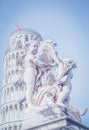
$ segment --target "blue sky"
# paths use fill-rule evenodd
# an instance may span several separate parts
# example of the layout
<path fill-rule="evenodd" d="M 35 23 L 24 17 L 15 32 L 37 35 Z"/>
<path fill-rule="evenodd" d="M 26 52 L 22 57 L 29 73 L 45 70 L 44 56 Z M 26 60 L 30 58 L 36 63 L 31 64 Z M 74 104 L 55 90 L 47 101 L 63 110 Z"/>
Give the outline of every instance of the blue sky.
<path fill-rule="evenodd" d="M 16 30 L 16 24 L 18 24 L 23 28 L 31 28 L 36 30 L 40 33 L 44 40 L 51 39 L 52 39 L 57 42 L 58 45 L 57 50 L 59 54 L 59 57 L 64 58 L 69 57 L 67 58 L 71 58 L 77 62 L 77 66 L 78 66 L 74 71 L 74 77 L 72 81 L 71 103 L 71 104 L 77 108 L 88 108 L 89 110 L 89 100 L 88 102 L 89 96 L 89 82 L 88 84 L 89 78 L 89 58 L 88 54 L 89 50 L 89 0 L 0 0 L 0 60 L 0 87 L 1 89 L 2 79 L 3 59 L 5 51 L 9 48 L 9 38 L 11 33 Z M 89 126 L 89 111 L 84 118 L 83 116 L 83 122 L 84 124 Z"/>

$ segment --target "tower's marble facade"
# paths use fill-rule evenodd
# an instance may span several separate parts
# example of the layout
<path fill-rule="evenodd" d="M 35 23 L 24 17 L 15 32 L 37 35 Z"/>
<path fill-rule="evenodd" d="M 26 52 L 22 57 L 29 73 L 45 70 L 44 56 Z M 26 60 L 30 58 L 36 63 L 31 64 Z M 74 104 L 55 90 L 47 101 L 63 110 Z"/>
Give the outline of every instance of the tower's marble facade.
<path fill-rule="evenodd" d="M 0 130 L 17 130 L 21 129 L 21 115 L 23 111 L 24 107 L 28 106 L 26 104 L 25 102 L 23 105 L 20 105 L 20 98 L 21 100 L 24 96 L 25 91 L 25 87 L 24 85 L 22 86 L 19 85 L 18 82 L 23 74 L 23 68 L 19 66 L 17 66 L 17 62 L 16 64 L 17 59 L 25 53 L 25 47 L 29 45 L 30 42 L 36 40 L 41 41 L 42 39 L 40 35 L 36 32 L 32 30 L 25 29 L 21 31 L 16 31 L 11 34 L 10 39 L 10 46 L 9 50 L 7 50 L 4 57 L 3 66 L 3 83 L 1 93 L 1 97 L 0 116 Z"/>

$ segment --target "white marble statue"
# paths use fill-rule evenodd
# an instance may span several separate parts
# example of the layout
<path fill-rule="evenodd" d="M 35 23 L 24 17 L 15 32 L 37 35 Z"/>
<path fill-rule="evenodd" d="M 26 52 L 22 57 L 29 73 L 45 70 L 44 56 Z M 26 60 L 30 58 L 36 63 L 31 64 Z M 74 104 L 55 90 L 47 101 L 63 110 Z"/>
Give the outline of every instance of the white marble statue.
<path fill-rule="evenodd" d="M 75 120 L 79 122 L 80 122 L 80 116 L 86 113 L 86 110 L 78 110 L 70 105 L 69 103 L 70 97 L 71 88 L 72 88 L 71 80 L 73 76 L 72 69 L 76 67 L 76 63 L 73 60 L 69 59 L 60 59 L 54 47 L 56 46 L 55 42 L 51 40 L 46 40 L 48 41 L 40 42 L 41 43 L 33 41 L 34 42 L 30 43 L 30 46 L 26 48 L 26 52 L 24 56 L 22 56 L 21 60 L 18 61 L 22 63 L 20 63 L 23 68 L 24 66 L 24 72 L 22 77 L 26 85 L 26 101 L 30 110 L 34 107 L 35 108 L 41 108 L 53 106 L 58 106 L 58 105 L 67 109 L 68 109 L 68 113 L 67 114 Z M 56 73 L 53 73 L 51 69 L 56 68 Z M 62 111 L 60 108 L 57 108 L 56 112 L 58 113 L 59 109 Z M 66 111 L 65 114 L 66 116 Z"/>

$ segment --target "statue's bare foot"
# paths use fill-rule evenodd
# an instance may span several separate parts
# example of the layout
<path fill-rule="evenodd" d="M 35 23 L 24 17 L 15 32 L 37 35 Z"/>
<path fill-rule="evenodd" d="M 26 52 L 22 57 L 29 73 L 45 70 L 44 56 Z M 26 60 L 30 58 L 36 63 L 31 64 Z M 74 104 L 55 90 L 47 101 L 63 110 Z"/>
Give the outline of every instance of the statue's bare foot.
<path fill-rule="evenodd" d="M 81 117 L 82 116 L 86 114 L 88 109 L 82 109 L 84 110 L 79 110 L 78 113 Z"/>

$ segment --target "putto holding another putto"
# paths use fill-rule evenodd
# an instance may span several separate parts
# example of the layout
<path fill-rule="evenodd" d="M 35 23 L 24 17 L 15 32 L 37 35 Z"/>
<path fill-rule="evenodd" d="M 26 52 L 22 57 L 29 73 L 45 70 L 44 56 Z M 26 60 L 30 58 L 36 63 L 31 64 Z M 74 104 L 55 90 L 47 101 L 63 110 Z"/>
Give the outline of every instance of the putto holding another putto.
<path fill-rule="evenodd" d="M 55 47 L 57 44 L 52 40 L 46 40 L 48 41 L 44 41 L 38 42 L 40 41 L 35 41 L 31 42 L 29 46 L 26 47 L 26 51 L 25 55 L 21 59 L 21 64 L 24 69 L 24 72 L 22 78 L 26 86 L 26 91 L 25 96 L 26 94 L 26 100 L 28 107 L 27 109 L 29 110 L 33 108 L 35 108 L 52 107 L 53 111 L 57 113 L 63 108 L 59 108 L 61 107 L 66 108 L 67 110 L 67 114 L 75 120 L 79 122 L 81 121 L 80 117 L 85 114 L 87 110 L 78 110 L 69 104 L 70 100 L 70 94 L 72 86 L 71 81 L 72 77 L 73 79 L 73 74 L 72 70 L 76 67 L 76 63 L 71 59 L 66 58 L 64 59 L 59 58 L 59 57 L 55 49 Z M 56 72 L 54 74 L 53 69 L 56 68 Z M 64 112 L 64 115 L 66 115 L 66 112 Z M 54 108 L 56 107 L 57 109 Z"/>

